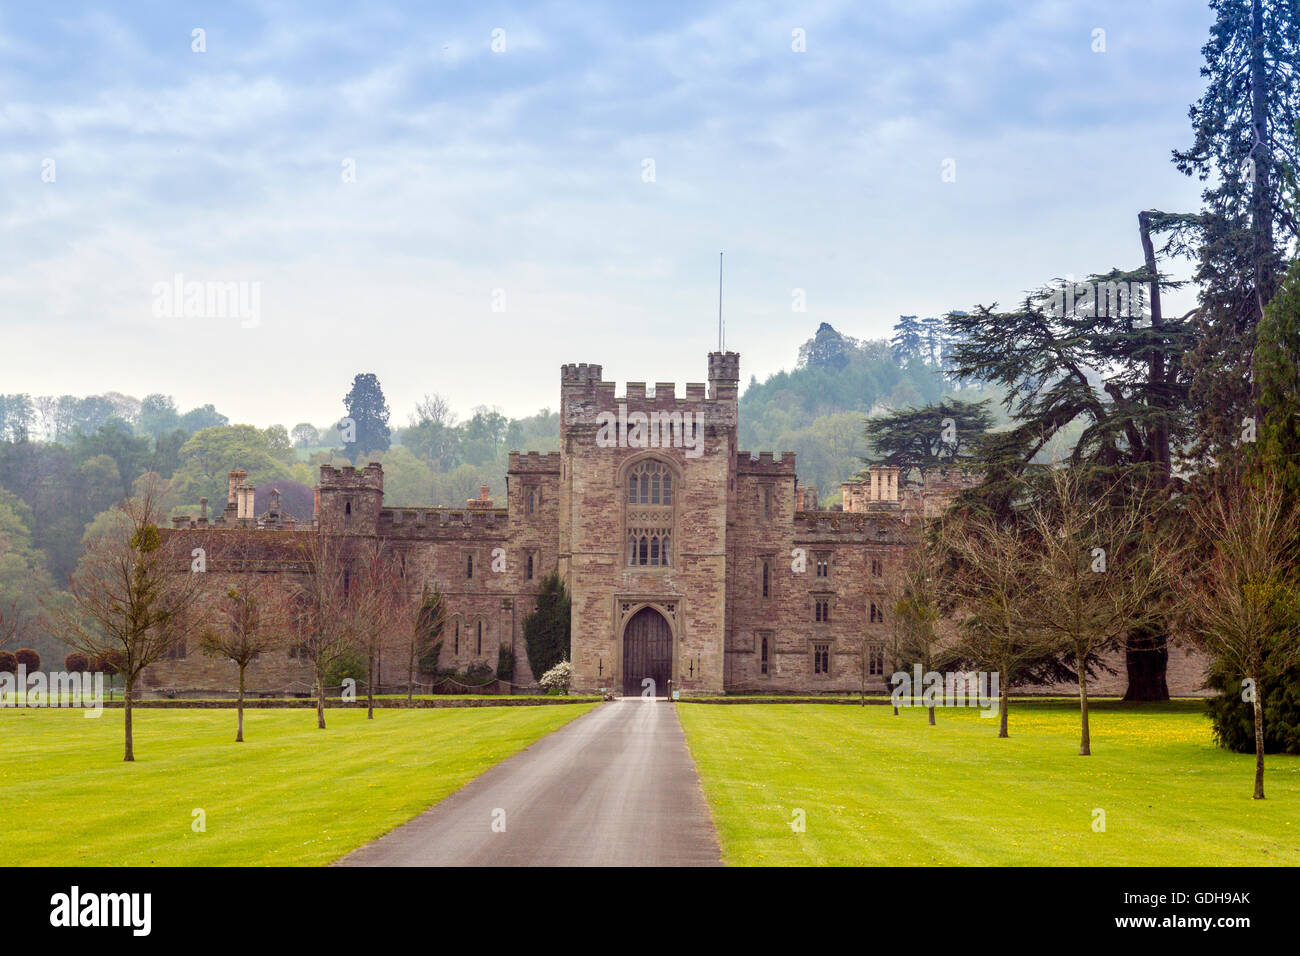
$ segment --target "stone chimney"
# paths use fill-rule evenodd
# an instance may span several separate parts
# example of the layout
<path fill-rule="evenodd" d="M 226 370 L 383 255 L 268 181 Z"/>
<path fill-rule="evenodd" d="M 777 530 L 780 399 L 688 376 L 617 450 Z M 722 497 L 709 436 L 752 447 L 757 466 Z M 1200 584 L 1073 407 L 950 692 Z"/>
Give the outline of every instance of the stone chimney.
<path fill-rule="evenodd" d="M 236 519 L 242 521 L 248 521 L 255 520 L 255 508 L 254 504 L 255 492 L 255 487 L 242 484 L 235 489 L 236 499 Z"/>
<path fill-rule="evenodd" d="M 490 486 L 481 484 L 478 499 L 468 499 L 466 503 L 467 509 L 481 510 L 486 509 L 491 509 L 493 506 L 493 502 L 490 496 Z"/>
<path fill-rule="evenodd" d="M 199 522 L 200 526 L 206 526 L 208 523 L 208 509 L 209 499 L 206 497 L 201 497 L 200 502 L 201 508 Z"/>

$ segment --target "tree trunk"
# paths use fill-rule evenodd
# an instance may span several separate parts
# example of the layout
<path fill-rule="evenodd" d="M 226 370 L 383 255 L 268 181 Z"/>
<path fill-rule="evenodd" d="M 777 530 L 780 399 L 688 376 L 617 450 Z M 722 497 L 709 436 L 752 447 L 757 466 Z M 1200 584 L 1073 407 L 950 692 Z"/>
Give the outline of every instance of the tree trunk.
<path fill-rule="evenodd" d="M 415 642 L 412 640 L 409 651 L 408 662 L 408 707 L 413 706 L 413 689 L 415 662 Z"/>
<path fill-rule="evenodd" d="M 318 729 L 326 729 L 324 697 L 323 672 L 318 669 L 316 677 Z"/>
<path fill-rule="evenodd" d="M 1008 688 L 1008 683 L 1004 673 L 1002 676 L 999 699 L 1000 726 L 998 738 L 1008 738 L 1008 707 L 1009 703 Z"/>
<path fill-rule="evenodd" d="M 931 726 L 935 726 L 935 709 L 933 705 L 928 708 L 928 724 Z"/>
<path fill-rule="evenodd" d="M 132 712 L 134 680 L 133 675 L 127 674 L 124 678 L 124 716 L 125 738 L 124 762 L 134 762 Z"/>
<path fill-rule="evenodd" d="M 368 682 L 367 686 L 368 704 L 367 719 L 373 719 L 374 703 L 374 692 L 375 654 L 374 649 L 372 644 L 368 658 Z"/>
<path fill-rule="evenodd" d="M 240 663 L 238 670 L 238 691 L 237 714 L 237 729 L 236 742 L 243 742 L 245 683 L 245 663 Z"/>
<path fill-rule="evenodd" d="M 1254 799 L 1264 799 L 1264 777 L 1265 755 L 1263 687 L 1262 680 L 1256 678 L 1253 705 L 1256 759 L 1254 793 Z"/>
<path fill-rule="evenodd" d="M 1086 661 L 1082 654 L 1076 654 L 1076 658 L 1080 703 L 1081 728 L 1080 755 L 1091 755 L 1088 706 L 1087 681 L 1085 666 Z"/>
<path fill-rule="evenodd" d="M 1131 632 L 1126 643 L 1125 656 L 1128 684 L 1124 698 L 1125 702 L 1148 702 L 1169 700 L 1167 677 L 1168 647 L 1166 635 L 1162 628 L 1142 628 Z"/>
<path fill-rule="evenodd" d="M 1151 312 L 1151 326 L 1153 330 L 1163 329 L 1162 301 L 1155 252 L 1149 229 L 1150 225 L 1148 213 L 1142 211 L 1139 215 L 1139 225 L 1145 265 L 1151 277 L 1149 296 Z M 1148 456 L 1156 467 L 1158 482 L 1161 487 L 1168 485 L 1171 475 L 1171 458 L 1167 423 L 1159 419 L 1151 429 L 1148 439 Z M 1148 384 L 1154 392 L 1165 384 L 1165 354 L 1163 348 L 1155 348 L 1152 352 L 1149 364 Z"/>

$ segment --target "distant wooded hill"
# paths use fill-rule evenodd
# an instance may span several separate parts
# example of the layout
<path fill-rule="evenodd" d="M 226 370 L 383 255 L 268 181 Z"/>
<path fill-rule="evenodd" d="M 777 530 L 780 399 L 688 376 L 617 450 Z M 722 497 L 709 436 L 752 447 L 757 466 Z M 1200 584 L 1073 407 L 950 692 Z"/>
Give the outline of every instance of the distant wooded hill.
<path fill-rule="evenodd" d="M 954 394 L 971 401 L 990 394 L 971 383 L 952 382 L 942 371 L 943 357 L 949 345 L 940 320 L 902 316 L 891 340 L 860 340 L 844 335 L 825 322 L 801 348 L 795 368 L 777 373 L 760 382 L 753 376 L 739 403 L 740 445 L 745 450 L 795 451 L 800 483 L 818 487 L 823 501 L 838 493 L 840 483 L 862 471 L 862 458 L 871 452 L 864 431 L 866 418 L 891 410 L 928 405 Z"/>

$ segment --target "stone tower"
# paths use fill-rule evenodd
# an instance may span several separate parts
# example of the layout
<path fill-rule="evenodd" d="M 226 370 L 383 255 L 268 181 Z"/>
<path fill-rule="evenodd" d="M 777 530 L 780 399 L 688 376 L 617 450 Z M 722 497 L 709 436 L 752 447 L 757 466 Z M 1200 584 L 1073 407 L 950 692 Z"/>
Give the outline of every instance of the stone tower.
<path fill-rule="evenodd" d="M 560 563 L 573 597 L 572 656 L 576 689 L 640 693 L 650 685 L 660 697 L 671 688 L 695 693 L 720 693 L 723 688 L 729 514 L 734 480 L 739 362 L 737 352 L 709 354 L 707 383 L 687 383 L 681 395 L 674 383 L 658 382 L 651 393 L 645 382 L 629 382 L 620 396 L 614 382 L 603 382 L 601 365 L 564 365 L 561 376 Z"/>

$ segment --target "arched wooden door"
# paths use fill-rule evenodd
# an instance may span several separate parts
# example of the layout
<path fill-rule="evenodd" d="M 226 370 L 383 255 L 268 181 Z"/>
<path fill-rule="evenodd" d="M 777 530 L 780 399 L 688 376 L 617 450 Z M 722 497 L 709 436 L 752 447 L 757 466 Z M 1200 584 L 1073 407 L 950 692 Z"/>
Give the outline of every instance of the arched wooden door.
<path fill-rule="evenodd" d="M 653 696 L 666 696 L 672 672 L 672 635 L 669 623 L 661 613 L 652 607 L 644 607 L 627 622 L 623 638 L 623 696 L 640 696 L 643 692 L 643 680 L 648 677 L 654 681 Z"/>

